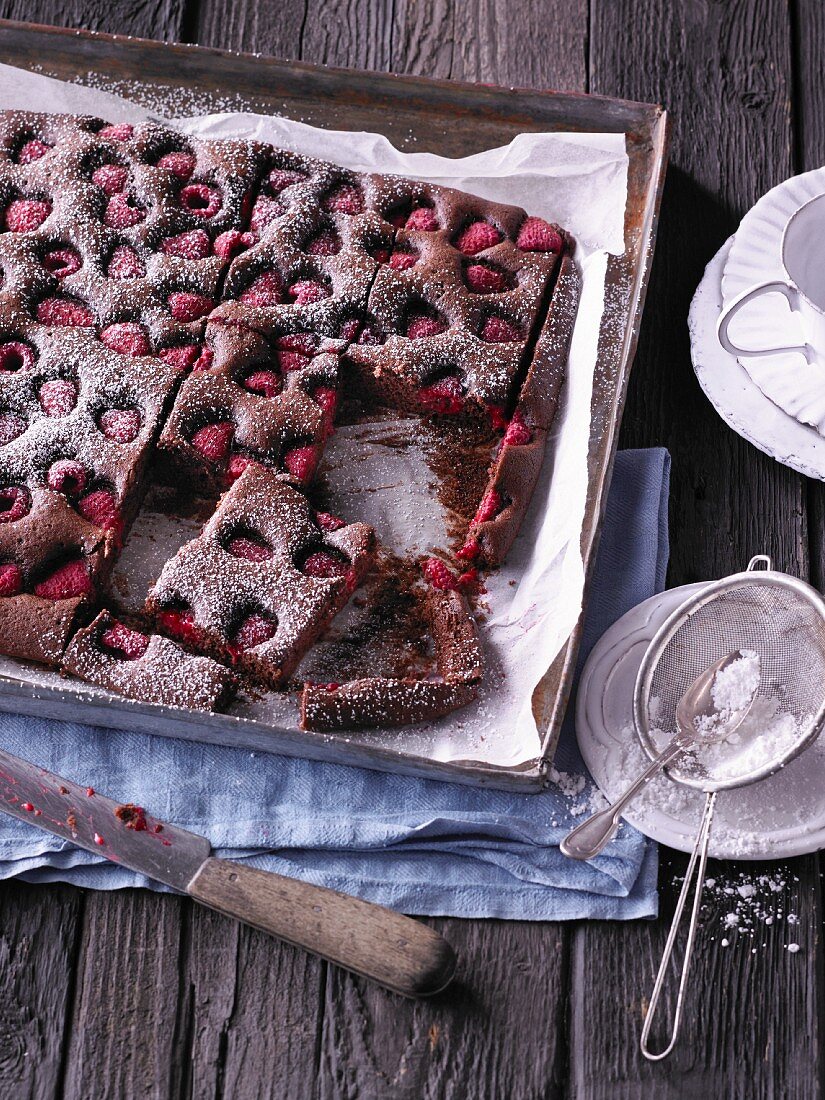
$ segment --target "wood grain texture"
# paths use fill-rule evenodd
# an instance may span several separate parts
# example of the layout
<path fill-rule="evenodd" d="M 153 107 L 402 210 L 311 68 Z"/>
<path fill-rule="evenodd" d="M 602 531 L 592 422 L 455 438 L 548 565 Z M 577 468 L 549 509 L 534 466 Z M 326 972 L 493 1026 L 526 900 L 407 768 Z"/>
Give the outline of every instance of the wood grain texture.
<path fill-rule="evenodd" d="M 168 41 L 177 41 L 181 39 L 186 0 L 134 0 L 130 2 L 103 0 L 61 0 L 60 4 L 52 0 L 0 0 L 0 18 L 126 35 L 131 35 Z"/>
<path fill-rule="evenodd" d="M 4 883 L 0 892 L 0 1096 L 31 1100 L 46 1100 L 57 1095 L 62 1077 L 62 1059 L 73 998 L 73 977 L 83 910 L 83 893 L 69 887 L 52 887 L 47 890 L 16 883 Z"/>

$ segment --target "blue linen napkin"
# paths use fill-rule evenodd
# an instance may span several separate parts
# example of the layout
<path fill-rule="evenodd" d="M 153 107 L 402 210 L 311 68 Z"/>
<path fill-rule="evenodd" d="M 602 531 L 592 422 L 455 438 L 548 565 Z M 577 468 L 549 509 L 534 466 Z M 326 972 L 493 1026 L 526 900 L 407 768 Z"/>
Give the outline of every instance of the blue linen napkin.
<path fill-rule="evenodd" d="M 545 920 L 584 918 L 627 919 L 656 915 L 657 847 L 626 824 L 604 854 L 587 865 L 568 860 L 559 853 L 559 841 L 578 819 L 588 790 L 570 795 L 553 783 L 541 794 L 512 794 L 359 769 L 22 716 L 0 715 L 0 745 L 53 771 L 148 808 L 154 814 L 209 837 L 218 855 L 249 860 L 250 864 L 349 892 L 412 914 Z M 601 633 L 627 610 L 663 587 L 668 554 L 667 507 L 670 459 L 662 449 L 618 453 L 584 630 L 583 657 Z M 0 879 L 15 876 L 36 882 L 60 880 L 101 890 L 157 884 L 0 813 Z M 585 775 L 569 717 L 554 762 L 559 771 Z"/>

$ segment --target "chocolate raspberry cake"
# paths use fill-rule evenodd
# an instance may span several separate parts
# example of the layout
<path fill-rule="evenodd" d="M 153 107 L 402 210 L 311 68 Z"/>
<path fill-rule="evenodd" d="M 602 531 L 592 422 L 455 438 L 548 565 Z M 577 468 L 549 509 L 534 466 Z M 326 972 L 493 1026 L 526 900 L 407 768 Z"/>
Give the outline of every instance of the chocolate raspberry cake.
<path fill-rule="evenodd" d="M 105 609 L 88 625 L 75 634 L 62 660 L 63 669 L 83 680 L 134 699 L 166 705 L 206 711 L 218 709 L 231 693 L 234 678 L 229 669 L 208 657 L 192 655 L 167 638 L 156 634 L 148 635 L 118 621 Z"/>
<path fill-rule="evenodd" d="M 201 710 L 225 705 L 238 678 L 269 690 L 286 690 L 296 668 L 373 566 L 375 536 L 368 526 L 335 518 L 316 504 L 314 478 L 342 405 L 382 406 L 449 424 L 479 426 L 498 439 L 486 489 L 460 538 L 425 561 L 410 591 L 430 636 L 428 674 L 303 685 L 302 723 L 307 730 L 398 725 L 440 717 L 475 698 L 484 673 L 474 617 L 465 599 L 482 569 L 501 563 L 518 531 L 539 474 L 558 401 L 579 293 L 572 241 L 564 231 L 520 209 L 406 178 L 364 174 L 253 141 L 195 139 L 156 124 L 109 124 L 94 118 L 5 111 L 0 119 L 0 648 L 6 654 L 45 663 L 132 698 Z M 154 477 L 217 503 L 205 528 L 167 561 L 148 596 L 144 615 L 157 634 L 126 626 L 105 609 L 110 574 L 149 481 Z"/>

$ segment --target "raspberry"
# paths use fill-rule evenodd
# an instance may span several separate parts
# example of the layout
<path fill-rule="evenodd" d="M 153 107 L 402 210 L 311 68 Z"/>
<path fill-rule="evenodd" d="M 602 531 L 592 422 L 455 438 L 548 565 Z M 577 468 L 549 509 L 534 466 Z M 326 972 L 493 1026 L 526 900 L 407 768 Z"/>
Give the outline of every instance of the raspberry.
<path fill-rule="evenodd" d="M 206 425 L 195 432 L 191 439 L 192 446 L 211 462 L 218 463 L 226 463 L 234 433 L 234 425 L 228 421 L 221 421 Z"/>
<path fill-rule="evenodd" d="M 44 255 L 42 262 L 45 270 L 59 279 L 65 278 L 79 270 L 82 264 L 81 256 L 74 248 L 68 247 L 51 250 Z"/>
<path fill-rule="evenodd" d="M 12 373 L 33 367 L 35 360 L 35 354 L 33 348 L 23 341 L 13 340 L 0 344 L 0 373 Z"/>
<path fill-rule="evenodd" d="M 160 157 L 156 163 L 157 167 L 165 169 L 169 171 L 180 180 L 184 181 L 190 178 L 194 170 L 196 162 L 196 158 L 191 154 L 183 152 L 169 152 Z"/>
<path fill-rule="evenodd" d="M 197 344 L 188 344 L 161 349 L 158 353 L 159 357 L 168 364 L 180 370 L 188 370 L 199 371 L 209 369 L 214 358 L 214 354 L 210 348 Z"/>
<path fill-rule="evenodd" d="M 520 446 L 525 445 L 531 442 L 533 435 L 532 431 L 524 422 L 522 415 L 517 409 L 506 430 L 503 441 L 505 446 Z"/>
<path fill-rule="evenodd" d="M 274 637 L 277 631 L 277 621 L 271 618 L 263 616 L 257 613 L 249 613 L 240 623 L 234 633 L 230 650 L 244 651 L 260 645 Z"/>
<path fill-rule="evenodd" d="M 498 293 L 507 289 L 507 276 L 503 270 L 482 264 L 474 264 L 467 266 L 465 272 L 465 282 L 469 289 L 477 293 Z"/>
<path fill-rule="evenodd" d="M 211 240 L 204 229 L 196 229 L 163 239 L 161 246 L 162 251 L 168 255 L 175 255 L 191 260 L 197 260 L 209 256 L 211 251 Z"/>
<path fill-rule="evenodd" d="M 131 124 L 121 123 L 123 124 L 111 124 L 104 127 L 97 133 L 99 137 L 106 140 L 112 140 L 122 142 L 129 140 L 132 136 L 134 128 Z"/>
<path fill-rule="evenodd" d="M 287 208 L 281 203 L 265 195 L 260 195 L 256 200 L 250 216 L 250 229 L 257 233 L 265 229 L 280 216 L 285 213 Z"/>
<path fill-rule="evenodd" d="M 406 229 L 431 232 L 439 229 L 439 223 L 435 212 L 432 208 L 424 206 L 420 206 L 412 210 L 406 221 Z"/>
<path fill-rule="evenodd" d="M 229 230 L 219 235 L 215 240 L 213 247 L 214 254 L 220 258 L 227 261 L 256 243 L 256 236 L 250 232 L 241 233 L 237 230 Z"/>
<path fill-rule="evenodd" d="M 76 496 L 83 492 L 86 486 L 88 475 L 82 464 L 72 459 L 62 459 L 53 463 L 46 474 L 46 483 L 53 491 L 63 493 L 69 496 Z"/>
<path fill-rule="evenodd" d="M 25 421 L 19 417 L 11 413 L 0 413 L 0 446 L 5 445 L 21 435 L 25 432 L 27 425 Z"/>
<path fill-rule="evenodd" d="M 189 609 L 168 609 L 159 612 L 156 618 L 159 626 L 168 634 L 185 643 L 195 646 L 202 641 L 202 632 L 195 622 L 194 613 Z"/>
<path fill-rule="evenodd" d="M 318 337 L 310 333 L 301 332 L 283 336 L 276 340 L 275 345 L 278 351 L 285 351 L 298 353 L 303 356 L 310 358 L 315 355 L 318 347 Z"/>
<path fill-rule="evenodd" d="M 38 397 L 41 407 L 48 417 L 60 417 L 68 415 L 76 405 L 78 393 L 76 384 L 70 380 L 59 378 L 44 382 L 38 392 Z"/>
<path fill-rule="evenodd" d="M 257 461 L 245 455 L 239 453 L 235 453 L 230 456 L 225 475 L 225 482 L 230 486 L 249 466 L 261 466 Z"/>
<path fill-rule="evenodd" d="M 311 280 L 301 280 L 288 288 L 287 295 L 298 305 L 308 305 L 331 296 L 332 292 L 330 288 L 322 282 Z"/>
<path fill-rule="evenodd" d="M 22 146 L 17 156 L 17 163 L 22 164 L 28 164 L 42 158 L 51 150 L 51 146 L 37 139 L 31 139 Z"/>
<path fill-rule="evenodd" d="M 378 346 L 384 343 L 385 338 L 375 323 L 362 324 L 357 334 L 357 344 L 364 346 Z"/>
<path fill-rule="evenodd" d="M 59 566 L 50 574 L 34 586 L 34 594 L 39 597 L 52 600 L 58 600 L 74 598 L 89 595 L 93 592 L 93 585 L 85 561 L 81 559 L 72 559 Z"/>
<path fill-rule="evenodd" d="M 456 557 L 464 561 L 473 561 L 477 559 L 481 553 L 481 545 L 476 538 L 467 538 L 461 549 L 457 552 Z"/>
<path fill-rule="evenodd" d="M 498 491 L 494 489 L 490 489 L 484 496 L 471 523 L 471 526 L 476 526 L 482 523 L 490 521 L 501 511 L 503 503 L 502 498 Z"/>
<path fill-rule="evenodd" d="M 107 196 L 111 197 L 123 191 L 128 177 L 128 172 L 126 168 L 116 164 L 108 163 L 102 165 L 94 171 L 91 178 L 93 182 L 101 188 Z"/>
<path fill-rule="evenodd" d="M 349 569 L 349 563 L 342 557 L 327 551 L 315 551 L 309 555 L 303 563 L 302 570 L 305 575 L 312 577 L 329 578 L 348 575 Z"/>
<path fill-rule="evenodd" d="M 5 228 L 10 231 L 19 233 L 35 231 L 51 213 L 52 209 L 51 203 L 46 201 L 27 199 L 16 199 L 10 203 L 5 212 Z"/>
<path fill-rule="evenodd" d="M 435 317 L 425 314 L 413 314 L 408 318 L 406 332 L 406 336 L 411 339 L 427 338 L 444 332 L 448 326 L 441 317 Z"/>
<path fill-rule="evenodd" d="M 342 243 L 337 233 L 333 230 L 326 230 L 320 232 L 315 236 L 306 244 L 305 249 L 309 254 L 317 256 L 325 256 L 336 255 L 341 251 Z"/>
<path fill-rule="evenodd" d="M 528 251 L 561 253 L 563 246 L 562 239 L 558 231 L 546 221 L 537 217 L 528 217 L 521 226 L 516 242 L 518 248 Z"/>
<path fill-rule="evenodd" d="M 38 321 L 45 325 L 65 327 L 90 327 L 94 325 L 94 316 L 91 310 L 82 303 L 75 299 L 54 296 L 42 300 L 37 306 L 36 315 Z"/>
<path fill-rule="evenodd" d="M 302 369 L 309 364 L 310 358 L 297 352 L 284 351 L 276 353 L 279 367 L 282 372 L 287 373 L 291 371 Z"/>
<path fill-rule="evenodd" d="M 355 184 L 343 184 L 327 194 L 323 201 L 323 206 L 327 210 L 349 215 L 358 215 L 364 210 L 364 199 L 360 190 Z"/>
<path fill-rule="evenodd" d="M 238 535 L 230 539 L 226 546 L 226 551 L 233 556 L 246 560 L 257 562 L 272 559 L 273 551 L 271 547 L 259 539 L 253 536 Z"/>
<path fill-rule="evenodd" d="M 425 411 L 444 415 L 455 415 L 461 412 L 464 406 L 464 394 L 461 382 L 457 376 L 447 376 L 432 384 L 421 388 L 418 392 L 419 401 Z"/>
<path fill-rule="evenodd" d="M 18 566 L 11 563 L 0 565 L 0 597 L 11 597 L 19 594 L 22 590 L 22 573 Z"/>
<path fill-rule="evenodd" d="M 184 186 L 179 193 L 179 199 L 181 206 L 191 214 L 206 219 L 213 217 L 222 207 L 222 198 L 219 191 L 202 183 L 196 183 Z"/>
<path fill-rule="evenodd" d="M 280 392 L 281 384 L 279 376 L 274 372 L 267 370 L 257 370 L 247 376 L 243 381 L 242 385 L 249 392 L 269 398 L 276 396 Z"/>
<path fill-rule="evenodd" d="M 424 562 L 422 568 L 425 578 L 434 588 L 446 591 L 456 590 L 457 586 L 457 579 L 442 560 L 430 556 Z"/>
<path fill-rule="evenodd" d="M 104 217 L 104 223 L 107 227 L 115 229 L 126 229 L 143 221 L 146 217 L 146 210 L 124 193 L 118 193 L 109 198 Z"/>
<path fill-rule="evenodd" d="M 287 471 L 294 477 L 302 482 L 306 482 L 311 478 L 316 462 L 316 447 L 312 445 L 306 445 L 291 449 L 284 454 L 283 463 Z"/>
<path fill-rule="evenodd" d="M 173 319 L 183 323 L 194 321 L 206 315 L 213 309 L 215 304 L 212 298 L 202 294 L 191 292 L 178 291 L 170 294 L 167 299 Z"/>
<path fill-rule="evenodd" d="M 334 413 L 337 403 L 338 397 L 337 392 L 334 388 L 327 386 L 318 386 L 313 391 L 311 395 L 313 400 L 319 405 L 327 415 L 331 418 Z"/>
<path fill-rule="evenodd" d="M 503 235 L 490 223 L 483 221 L 476 221 L 465 228 L 456 239 L 454 243 L 456 248 L 465 255 L 474 255 L 499 243 Z"/>
<path fill-rule="evenodd" d="M 119 520 L 116 502 L 112 492 L 101 489 L 90 492 L 79 500 L 77 507 L 79 514 L 90 523 L 104 530 L 110 530 L 118 526 Z"/>
<path fill-rule="evenodd" d="M 269 189 L 273 195 L 278 194 L 286 188 L 302 181 L 306 178 L 304 174 L 298 171 L 275 168 L 271 171 L 267 181 Z"/>
<path fill-rule="evenodd" d="M 345 526 L 345 521 L 329 513 L 323 512 L 317 512 L 315 517 L 318 524 L 322 530 L 331 532 L 339 529 Z"/>
<path fill-rule="evenodd" d="M 0 487 L 0 523 L 10 523 L 18 521 L 30 511 L 31 505 L 31 498 L 29 492 L 25 487 L 17 486 Z"/>
<path fill-rule="evenodd" d="M 122 659 L 133 660 L 139 659 L 145 654 L 150 641 L 149 636 L 141 632 L 131 629 L 120 623 L 115 623 L 103 633 L 100 640 L 103 647 Z"/>
<path fill-rule="evenodd" d="M 100 332 L 100 339 L 103 344 L 112 350 L 128 356 L 142 356 L 150 354 L 151 346 L 147 333 L 141 325 L 133 322 L 113 323 Z"/>
<path fill-rule="evenodd" d="M 521 332 L 515 324 L 497 316 L 491 316 L 486 319 L 481 332 L 481 339 L 487 342 L 509 342 L 521 340 Z"/>
<path fill-rule="evenodd" d="M 240 301 L 250 306 L 257 307 L 266 307 L 280 304 L 283 299 L 283 280 L 277 271 L 270 270 L 260 274 L 240 296 Z"/>
<path fill-rule="evenodd" d="M 417 262 L 418 258 L 417 254 L 411 251 L 395 249 L 389 257 L 389 266 L 395 270 L 401 271 L 406 270 L 414 266 Z"/>
<path fill-rule="evenodd" d="M 127 245 L 119 245 L 113 250 L 106 273 L 108 278 L 115 279 L 128 279 L 142 277 L 145 273 L 145 265 L 134 249 Z"/>
<path fill-rule="evenodd" d="M 141 416 L 138 410 L 134 408 L 110 408 L 101 413 L 97 420 L 98 427 L 104 436 L 120 444 L 125 444 L 134 440 L 140 431 L 141 421 Z"/>
<path fill-rule="evenodd" d="M 477 568 L 471 568 L 460 574 L 457 581 L 458 588 L 464 591 L 473 592 L 483 591 L 480 580 L 479 574 Z"/>
<path fill-rule="evenodd" d="M 498 431 L 505 432 L 509 423 L 506 417 L 504 407 L 496 404 L 489 404 L 487 408 L 493 430 Z"/>

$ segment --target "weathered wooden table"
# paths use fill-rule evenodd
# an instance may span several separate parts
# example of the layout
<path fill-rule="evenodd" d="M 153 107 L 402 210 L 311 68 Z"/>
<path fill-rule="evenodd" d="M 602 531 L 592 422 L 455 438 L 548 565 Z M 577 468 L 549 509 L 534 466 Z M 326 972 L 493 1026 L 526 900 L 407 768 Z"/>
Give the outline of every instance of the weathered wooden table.
<path fill-rule="evenodd" d="M 134 891 L 111 895 L 7 883 L 0 886 L 0 1098 L 226 1097 L 230 1100 L 266 1098 L 548 1098 L 813 1098 L 820 1095 L 825 1032 L 819 856 L 764 868 L 787 882 L 776 901 L 800 920 L 793 933 L 802 951 L 788 954 L 782 928 L 761 926 L 757 935 L 721 947 L 718 912 L 709 906 L 695 961 L 681 1044 L 667 1063 L 651 1067 L 638 1054 L 638 1034 L 684 860 L 662 853 L 662 918 L 637 924 L 543 924 L 438 920 L 462 958 L 459 982 L 436 1002 L 409 1004 L 180 899 Z M 690 367 L 686 318 L 689 301 L 706 263 L 755 199 L 777 181 L 825 162 L 825 7 L 817 0 L 435 0 L 305 0 L 296 4 L 266 0 L 2 0 L 0 16 L 273 54 L 313 62 L 527 86 L 583 90 L 664 103 L 675 127 L 657 254 L 623 431 L 623 446 L 667 445 L 673 454 L 671 585 L 738 569 L 754 552 L 769 552 L 779 567 L 825 585 L 825 492 L 771 461 L 728 431 L 701 394 Z"/>

